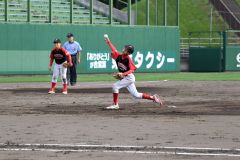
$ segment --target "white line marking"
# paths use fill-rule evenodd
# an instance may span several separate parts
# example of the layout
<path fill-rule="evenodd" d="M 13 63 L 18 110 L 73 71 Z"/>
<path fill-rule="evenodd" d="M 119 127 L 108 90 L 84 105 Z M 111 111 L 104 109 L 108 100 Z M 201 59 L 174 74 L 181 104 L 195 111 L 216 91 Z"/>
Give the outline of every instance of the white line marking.
<path fill-rule="evenodd" d="M 240 151 L 240 147 L 239 149 L 237 148 L 230 149 L 228 148 L 212 148 L 194 147 L 173 147 L 155 146 L 144 146 L 126 145 L 112 145 L 108 144 L 96 145 L 95 144 L 91 145 L 85 143 L 73 144 L 56 144 L 58 143 L 46 144 L 35 143 L 31 144 L 29 143 L 23 144 L 19 143 L 13 144 L 0 143 L 0 146 L 19 146 L 50 146 L 67 147 L 99 147 L 103 147 L 120 148 L 146 148 L 163 149 L 180 149 L 197 150 L 209 150 L 230 151 L 234 150 L 236 151 Z"/>
<path fill-rule="evenodd" d="M 222 153 L 218 154 L 204 153 L 197 153 L 179 152 L 171 152 L 165 151 L 167 152 L 161 151 L 155 151 L 157 152 L 151 151 L 132 151 L 122 150 L 124 151 L 118 150 L 120 151 L 114 150 L 79 150 L 70 150 L 52 149 L 38 149 L 20 148 L 0 148 L 0 151 L 33 151 L 50 152 L 95 152 L 112 153 L 121 153 L 138 154 L 155 154 L 172 155 L 178 155 L 195 156 L 219 156 L 236 157 L 240 157 L 240 155 L 234 154 L 226 154 Z"/>
<path fill-rule="evenodd" d="M 175 58 L 167 58 L 167 62 L 170 63 L 174 63 L 175 62 Z"/>
<path fill-rule="evenodd" d="M 166 106 L 169 108 L 178 108 L 175 106 Z"/>
<path fill-rule="evenodd" d="M 183 155 L 198 156 L 221 156 L 236 157 L 240 157 L 240 155 L 232 154 L 226 154 L 222 153 L 218 154 L 204 153 L 189 153 L 185 152 L 183 153 L 176 153 L 176 155 Z"/>
<path fill-rule="evenodd" d="M 112 145 L 108 144 L 102 145 L 89 145 L 84 143 L 80 144 L 8 144 L 0 143 L 0 151 L 32 151 L 53 152 L 94 152 L 115 153 L 127 153 L 148 154 L 153 154 L 182 155 L 191 156 L 221 156 L 236 157 L 240 157 L 240 149 L 218 148 L 209 148 L 187 147 L 174 147 L 152 146 L 136 146 L 116 145 Z"/>

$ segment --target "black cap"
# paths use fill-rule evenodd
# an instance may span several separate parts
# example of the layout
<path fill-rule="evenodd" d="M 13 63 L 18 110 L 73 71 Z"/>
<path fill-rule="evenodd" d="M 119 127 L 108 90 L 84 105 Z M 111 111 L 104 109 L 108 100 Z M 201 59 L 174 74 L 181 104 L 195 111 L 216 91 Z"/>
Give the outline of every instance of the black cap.
<path fill-rule="evenodd" d="M 125 49 L 127 50 L 129 54 L 132 54 L 134 51 L 134 46 L 130 45 L 125 45 Z"/>
<path fill-rule="evenodd" d="M 57 43 L 61 43 L 61 40 L 57 38 L 55 39 L 54 39 L 53 43 L 56 44 Z"/>
<path fill-rule="evenodd" d="M 68 37 L 69 38 L 75 36 L 71 33 L 68 33 L 66 37 Z"/>

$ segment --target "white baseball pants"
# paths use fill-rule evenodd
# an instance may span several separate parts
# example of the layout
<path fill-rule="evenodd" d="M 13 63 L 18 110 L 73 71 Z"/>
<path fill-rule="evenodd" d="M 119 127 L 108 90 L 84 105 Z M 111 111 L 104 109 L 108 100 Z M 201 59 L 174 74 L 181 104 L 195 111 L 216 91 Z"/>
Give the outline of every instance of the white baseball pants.
<path fill-rule="evenodd" d="M 57 83 L 58 77 L 61 77 L 62 81 L 63 84 L 67 84 L 67 77 L 66 79 L 67 75 L 67 68 L 63 67 L 63 64 L 57 64 L 55 63 L 53 72 L 52 81 L 52 82 Z"/>
<path fill-rule="evenodd" d="M 134 81 L 135 83 L 135 76 L 133 74 L 129 74 L 129 75 L 124 77 L 123 79 L 118 81 L 114 83 L 112 87 L 113 91 L 113 93 L 119 93 L 119 89 L 126 87 L 130 93 L 133 97 L 141 99 L 143 95 L 143 93 L 139 93 L 137 90 Z"/>

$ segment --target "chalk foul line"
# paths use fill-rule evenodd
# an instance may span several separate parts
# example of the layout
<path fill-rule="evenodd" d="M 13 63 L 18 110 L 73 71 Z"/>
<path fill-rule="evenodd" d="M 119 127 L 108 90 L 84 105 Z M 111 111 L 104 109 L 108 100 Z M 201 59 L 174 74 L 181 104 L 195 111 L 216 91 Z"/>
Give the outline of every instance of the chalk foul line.
<path fill-rule="evenodd" d="M 54 152 L 93 152 L 116 153 L 125 153 L 132 154 L 130 153 L 141 154 L 153 154 L 174 155 L 197 156 L 221 156 L 236 157 L 240 157 L 240 149 L 235 148 L 231 149 L 227 148 L 208 148 L 186 147 L 174 147 L 152 146 L 140 146 L 108 145 L 110 144 L 102 145 L 98 145 L 76 144 L 10 144 L 0 143 L 0 151 L 31 151 Z"/>

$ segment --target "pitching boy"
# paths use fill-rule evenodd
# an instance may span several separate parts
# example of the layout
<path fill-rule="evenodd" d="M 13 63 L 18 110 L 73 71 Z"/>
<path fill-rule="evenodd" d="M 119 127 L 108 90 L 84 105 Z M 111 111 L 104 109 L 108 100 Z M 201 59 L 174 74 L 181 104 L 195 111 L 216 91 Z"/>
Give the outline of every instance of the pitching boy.
<path fill-rule="evenodd" d="M 50 94 L 54 94 L 55 92 L 55 88 L 57 81 L 58 77 L 60 76 L 62 79 L 63 86 L 63 90 L 62 92 L 63 94 L 67 94 L 68 93 L 67 88 L 67 67 L 72 66 L 72 62 L 70 54 L 65 49 L 61 47 L 61 43 L 60 39 L 55 39 L 53 43 L 54 43 L 54 47 L 51 52 L 50 54 L 50 58 L 49 69 L 51 72 L 53 61 L 55 60 L 54 70 L 53 73 L 51 87 L 48 93 Z"/>
<path fill-rule="evenodd" d="M 119 109 L 118 99 L 119 95 L 119 89 L 126 87 L 133 97 L 141 99 L 146 99 L 151 100 L 156 103 L 160 104 L 161 107 L 163 104 L 161 100 L 158 95 L 151 95 L 144 93 L 139 93 L 136 88 L 135 83 L 135 77 L 133 73 L 137 68 L 136 67 L 133 62 L 129 56 L 130 55 L 134 53 L 134 47 L 131 45 L 126 45 L 122 53 L 118 52 L 111 42 L 107 35 L 105 33 L 104 37 L 107 43 L 111 49 L 112 51 L 111 55 L 112 57 L 116 62 L 118 69 L 119 73 L 115 73 L 114 76 L 116 79 L 120 79 L 115 83 L 114 83 L 112 88 L 113 92 L 113 105 L 110 106 L 105 109 Z"/>

